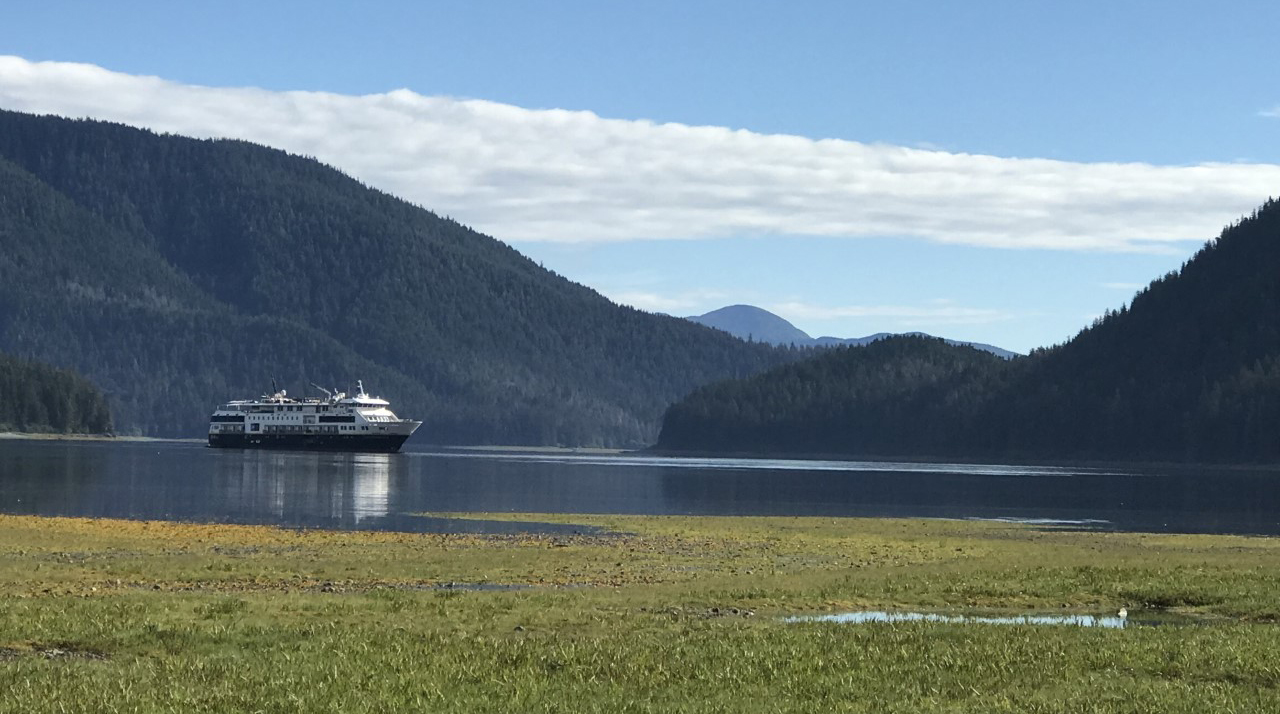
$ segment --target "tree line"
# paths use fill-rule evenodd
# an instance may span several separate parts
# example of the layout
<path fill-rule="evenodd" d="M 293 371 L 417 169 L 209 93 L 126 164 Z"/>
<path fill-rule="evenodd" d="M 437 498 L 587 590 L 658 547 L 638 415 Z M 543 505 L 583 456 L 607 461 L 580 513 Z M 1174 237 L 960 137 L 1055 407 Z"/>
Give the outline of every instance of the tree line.
<path fill-rule="evenodd" d="M 74 433 L 100 434 L 109 433 L 112 429 L 110 413 L 102 392 L 80 375 L 35 361 L 0 354 L 0 431 Z"/>
<path fill-rule="evenodd" d="M 1177 271 L 1158 278 L 1126 304 L 1105 314 L 1069 341 L 1005 362 L 930 340 L 899 338 L 824 354 L 749 378 L 702 387 L 666 411 L 659 447 L 674 450 L 859 454 L 1020 459 L 1087 459 L 1273 463 L 1280 459 L 1280 226 L 1280 205 L 1271 199 L 1204 246 Z"/>

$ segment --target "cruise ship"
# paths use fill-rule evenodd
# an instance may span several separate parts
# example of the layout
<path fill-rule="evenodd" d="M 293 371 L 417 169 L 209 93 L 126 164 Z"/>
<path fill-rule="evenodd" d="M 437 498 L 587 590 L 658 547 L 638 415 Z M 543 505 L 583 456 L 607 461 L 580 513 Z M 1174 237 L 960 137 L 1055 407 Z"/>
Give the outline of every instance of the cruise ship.
<path fill-rule="evenodd" d="M 211 416 L 208 437 L 208 446 L 238 448 L 276 448 L 376 452 L 396 452 L 422 422 L 397 417 L 389 408 L 389 401 L 366 394 L 362 382 L 357 382 L 356 396 L 315 387 L 326 394 L 325 398 L 292 399 L 283 389 L 254 400 L 231 401 L 218 407 Z"/>

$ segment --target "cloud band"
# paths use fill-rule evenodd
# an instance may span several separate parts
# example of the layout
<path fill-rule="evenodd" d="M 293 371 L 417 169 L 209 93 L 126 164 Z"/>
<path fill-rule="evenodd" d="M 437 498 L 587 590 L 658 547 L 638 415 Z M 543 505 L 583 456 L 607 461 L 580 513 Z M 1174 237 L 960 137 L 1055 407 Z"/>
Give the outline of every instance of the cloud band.
<path fill-rule="evenodd" d="M 534 110 L 491 102 L 420 95 L 405 89 L 364 96 L 196 86 L 109 71 L 93 65 L 33 61 L 0 55 L 0 106 L 22 111 L 104 119 L 190 136 L 240 138 L 316 157 L 376 186 L 506 240 L 579 242 L 777 235 L 916 237 L 941 242 L 992 247 L 1092 250 L 1162 250 L 1179 241 L 1202 241 L 1217 234 L 1223 224 L 1257 206 L 1280 188 L 1280 165 L 1227 163 L 1172 167 L 1135 163 L 1086 163 L 974 155 L 709 127 L 602 118 L 586 111 Z"/>

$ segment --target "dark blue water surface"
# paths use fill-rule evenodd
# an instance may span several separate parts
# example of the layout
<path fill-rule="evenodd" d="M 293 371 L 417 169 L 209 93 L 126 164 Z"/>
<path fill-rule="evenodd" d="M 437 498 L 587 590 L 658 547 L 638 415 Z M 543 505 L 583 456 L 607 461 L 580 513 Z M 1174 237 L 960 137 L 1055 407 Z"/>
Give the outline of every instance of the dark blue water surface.
<path fill-rule="evenodd" d="M 5 513 L 274 524 L 295 527 L 458 531 L 571 530 L 575 527 L 527 526 L 417 516 L 426 512 L 620 513 L 631 514 L 881 516 L 1005 519 L 1056 526 L 1135 531 L 1280 534 L 1280 471 L 1182 468 L 1103 469 L 877 462 L 675 458 L 455 452 L 441 453 L 358 454 L 220 449 L 189 442 L 83 442 L 4 439 L 0 441 L 0 510 Z"/>

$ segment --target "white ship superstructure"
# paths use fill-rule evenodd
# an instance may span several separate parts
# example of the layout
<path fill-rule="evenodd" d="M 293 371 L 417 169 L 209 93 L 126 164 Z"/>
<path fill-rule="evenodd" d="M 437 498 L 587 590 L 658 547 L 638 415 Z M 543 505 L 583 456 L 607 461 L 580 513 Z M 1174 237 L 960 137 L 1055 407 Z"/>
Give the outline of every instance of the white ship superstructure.
<path fill-rule="evenodd" d="M 316 387 L 327 394 L 325 398 L 292 399 L 283 389 L 254 400 L 233 400 L 218 407 L 210 418 L 209 445 L 215 447 L 318 449 L 330 450 L 394 452 L 421 425 L 420 421 L 399 418 L 390 409 L 387 400 L 365 394 L 362 382 L 357 382 L 358 390 L 355 396 Z"/>

